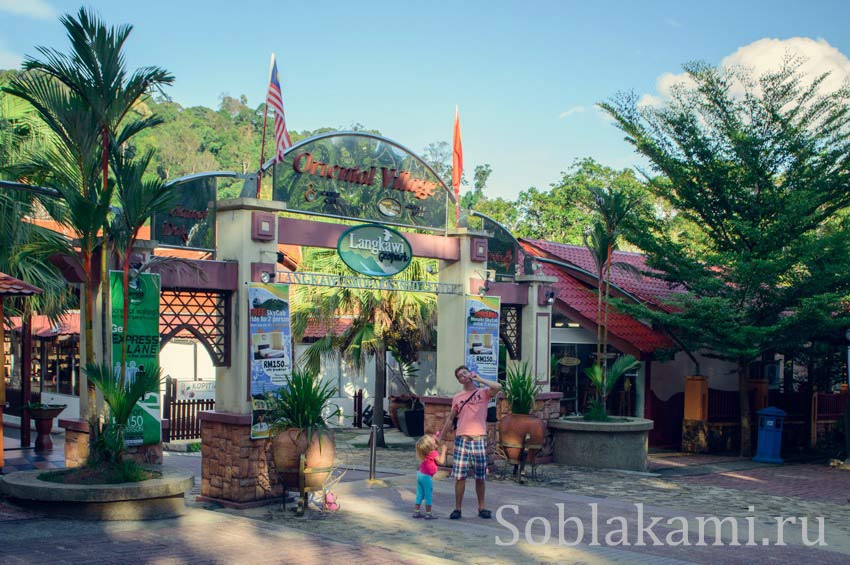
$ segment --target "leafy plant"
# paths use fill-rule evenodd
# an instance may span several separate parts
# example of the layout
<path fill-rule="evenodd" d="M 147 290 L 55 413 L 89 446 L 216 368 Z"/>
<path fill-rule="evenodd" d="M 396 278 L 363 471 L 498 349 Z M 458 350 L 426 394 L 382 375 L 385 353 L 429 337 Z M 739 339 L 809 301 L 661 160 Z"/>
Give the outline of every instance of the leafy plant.
<path fill-rule="evenodd" d="M 328 427 L 324 414 L 329 405 L 329 400 L 337 395 L 336 388 L 327 383 L 323 383 L 319 377 L 318 373 L 313 370 L 295 367 L 283 386 L 276 391 L 272 397 L 270 414 L 272 431 L 276 432 L 295 427 L 308 435 L 308 442 L 312 441 L 313 433 L 324 431 Z"/>
<path fill-rule="evenodd" d="M 110 463 L 120 463 L 126 450 L 124 439 L 124 433 L 134 406 L 148 393 L 157 391 L 160 384 L 160 371 L 138 372 L 133 380 L 126 380 L 109 366 L 94 364 L 87 364 L 86 369 L 88 377 L 101 392 L 112 414 L 112 422 L 106 425 L 95 449 Z"/>
<path fill-rule="evenodd" d="M 530 414 L 534 406 L 536 397 L 542 389 L 536 383 L 536 377 L 530 370 L 528 362 L 524 362 L 508 367 L 505 384 L 502 392 L 509 403 L 513 414 Z"/>
<path fill-rule="evenodd" d="M 588 420 L 607 420 L 607 397 L 625 373 L 629 371 L 638 365 L 638 361 L 631 355 L 625 355 L 616 359 L 612 365 L 606 369 L 602 366 L 597 364 L 585 369 L 585 373 L 599 394 L 600 398 L 592 403 L 585 417 Z"/>

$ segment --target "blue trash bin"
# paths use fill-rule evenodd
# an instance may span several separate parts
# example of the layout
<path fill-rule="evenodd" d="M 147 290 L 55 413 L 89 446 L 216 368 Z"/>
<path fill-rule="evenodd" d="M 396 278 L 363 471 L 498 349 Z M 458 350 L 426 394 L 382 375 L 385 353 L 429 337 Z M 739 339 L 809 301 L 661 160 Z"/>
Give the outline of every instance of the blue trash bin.
<path fill-rule="evenodd" d="M 769 463 L 781 463 L 785 462 L 781 459 L 782 431 L 784 424 L 784 419 L 787 414 L 783 410 L 773 407 L 769 407 L 756 412 L 759 417 L 758 440 L 756 456 L 752 459 L 755 461 Z"/>

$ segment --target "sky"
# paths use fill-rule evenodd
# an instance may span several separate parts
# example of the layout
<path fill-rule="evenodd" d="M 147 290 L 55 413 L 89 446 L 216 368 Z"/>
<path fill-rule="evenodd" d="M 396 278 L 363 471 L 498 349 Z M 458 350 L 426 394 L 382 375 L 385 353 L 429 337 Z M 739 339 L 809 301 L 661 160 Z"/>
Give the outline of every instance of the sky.
<path fill-rule="evenodd" d="M 217 108 L 221 95 L 246 96 L 252 108 L 265 100 L 271 53 L 276 53 L 290 131 L 331 127 L 345 130 L 358 123 L 376 130 L 418 154 L 431 142 L 451 142 L 455 106 L 459 107 L 465 170 L 469 179 L 475 166 L 487 163 L 494 169 L 485 194 L 510 199 L 532 186 L 547 191 L 577 159 L 589 157 L 616 169 L 645 166 L 609 118 L 594 106 L 622 92 L 634 91 L 647 103 L 662 103 L 687 61 L 701 60 L 713 65 L 744 65 L 758 72 L 774 69 L 788 51 L 807 58 L 805 72 L 832 71 L 834 86 L 850 78 L 850 1 L 720 0 L 709 2 L 651 0 L 635 1 L 436 0 L 422 1 L 156 0 L 141 2 L 91 0 L 84 5 L 94 8 L 109 25 L 130 24 L 135 27 L 125 47 L 128 67 L 158 65 L 177 77 L 167 96 L 184 107 L 199 105 Z M 25 55 L 37 55 L 36 45 L 67 50 L 69 45 L 58 16 L 79 10 L 79 0 L 0 0 L 0 68 L 17 68 Z"/>

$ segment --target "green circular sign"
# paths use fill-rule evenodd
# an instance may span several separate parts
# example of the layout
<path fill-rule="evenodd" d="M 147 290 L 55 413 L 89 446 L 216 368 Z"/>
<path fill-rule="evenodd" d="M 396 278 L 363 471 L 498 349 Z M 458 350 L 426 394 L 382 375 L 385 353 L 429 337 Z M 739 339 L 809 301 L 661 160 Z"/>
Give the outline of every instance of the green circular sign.
<path fill-rule="evenodd" d="M 382 277 L 395 275 L 407 268 L 413 257 L 412 248 L 409 242 L 401 233 L 380 224 L 367 224 L 350 228 L 343 233 L 338 241 L 337 250 L 344 263 L 356 272 L 369 276 Z"/>

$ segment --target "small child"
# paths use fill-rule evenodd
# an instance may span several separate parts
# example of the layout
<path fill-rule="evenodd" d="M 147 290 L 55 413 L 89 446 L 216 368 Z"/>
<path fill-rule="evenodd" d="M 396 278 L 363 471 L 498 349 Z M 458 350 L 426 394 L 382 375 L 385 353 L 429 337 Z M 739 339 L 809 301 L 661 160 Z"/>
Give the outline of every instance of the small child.
<path fill-rule="evenodd" d="M 413 518 L 423 518 L 427 520 L 437 519 L 431 514 L 432 507 L 433 475 L 438 471 L 437 464 L 445 465 L 447 446 L 444 442 L 438 454 L 438 443 L 435 435 L 424 435 L 416 443 L 417 458 L 421 462 L 417 476 L 417 490 Z M 420 510 L 420 506 L 424 499 L 425 511 L 424 517 Z"/>

